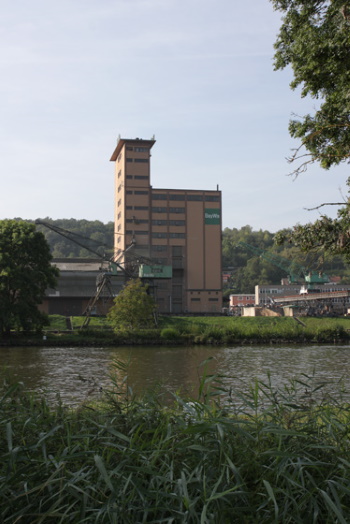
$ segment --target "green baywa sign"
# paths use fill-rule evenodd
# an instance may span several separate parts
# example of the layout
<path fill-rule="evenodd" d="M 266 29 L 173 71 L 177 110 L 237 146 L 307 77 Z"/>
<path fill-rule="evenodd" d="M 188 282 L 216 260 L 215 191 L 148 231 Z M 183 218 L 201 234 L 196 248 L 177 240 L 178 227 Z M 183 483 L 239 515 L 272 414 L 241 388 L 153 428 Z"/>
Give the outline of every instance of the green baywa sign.
<path fill-rule="evenodd" d="M 220 220 L 220 209 L 205 209 L 205 224 L 216 225 L 220 225 L 221 221 Z"/>

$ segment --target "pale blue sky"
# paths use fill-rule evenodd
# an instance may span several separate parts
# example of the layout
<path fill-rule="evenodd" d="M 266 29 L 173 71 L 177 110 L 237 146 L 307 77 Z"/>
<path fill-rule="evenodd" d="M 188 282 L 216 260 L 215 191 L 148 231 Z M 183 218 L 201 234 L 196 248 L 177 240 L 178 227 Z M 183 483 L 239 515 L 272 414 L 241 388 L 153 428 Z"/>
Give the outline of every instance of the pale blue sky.
<path fill-rule="evenodd" d="M 291 169 L 286 159 L 295 145 L 288 135 L 288 122 L 292 113 L 303 114 L 313 109 L 314 101 L 300 99 L 299 94 L 290 90 L 291 71 L 273 72 L 273 45 L 280 23 L 280 16 L 267 0 L 80 0 L 2 0 L 0 24 L 0 155 L 1 167 L 0 218 L 83 218 L 105 222 L 113 220 L 114 165 L 109 161 L 119 134 L 125 138 L 156 138 L 151 165 L 152 186 L 185 189 L 215 189 L 218 184 L 223 194 L 223 227 L 238 228 L 249 223 L 254 229 L 276 230 L 315 219 L 318 213 L 304 210 L 324 202 L 341 200 L 340 189 L 345 195 L 348 167 L 344 165 L 328 172 L 314 167 L 294 181 L 286 175 Z M 329 214 L 334 215 L 334 208 L 329 208 Z"/>

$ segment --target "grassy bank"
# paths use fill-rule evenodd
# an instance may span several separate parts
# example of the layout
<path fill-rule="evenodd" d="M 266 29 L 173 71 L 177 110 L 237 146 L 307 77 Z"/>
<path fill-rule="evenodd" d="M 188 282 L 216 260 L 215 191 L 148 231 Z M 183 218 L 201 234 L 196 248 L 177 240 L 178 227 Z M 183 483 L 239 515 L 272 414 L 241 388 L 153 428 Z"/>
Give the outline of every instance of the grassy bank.
<path fill-rule="evenodd" d="M 107 322 L 106 318 L 93 318 L 87 330 L 79 330 L 84 317 L 72 317 L 73 332 L 66 330 L 66 318 L 56 315 L 51 317 L 49 329 L 43 335 L 25 334 L 14 334 L 7 340 L 0 341 L 4 345 L 34 345 L 79 346 L 99 345 L 112 346 L 137 344 L 142 345 L 184 345 L 207 344 L 229 345 L 240 344 L 318 343 L 350 343 L 350 318 L 303 318 L 301 323 L 294 319 L 289 317 L 191 317 L 164 316 L 159 318 L 159 325 L 155 329 L 113 332 Z"/>
<path fill-rule="evenodd" d="M 24 393 L 19 385 L 4 385 L 0 392 L 0 512 L 3 524 L 90 523 L 231 523 L 345 523 L 350 521 L 350 459 L 349 436 L 350 409 L 347 404 L 331 399 L 323 400 L 322 390 L 305 377 L 280 390 L 275 390 L 268 384 L 253 384 L 248 394 L 233 392 L 223 407 L 218 401 L 219 389 L 206 390 L 213 377 L 203 377 L 199 398 L 190 401 L 176 397 L 171 408 L 163 409 L 158 402 L 160 391 L 137 400 L 122 386 L 106 393 L 103 405 L 82 407 L 75 411 L 66 410 L 58 401 L 56 407 L 49 407 L 44 399 Z"/>

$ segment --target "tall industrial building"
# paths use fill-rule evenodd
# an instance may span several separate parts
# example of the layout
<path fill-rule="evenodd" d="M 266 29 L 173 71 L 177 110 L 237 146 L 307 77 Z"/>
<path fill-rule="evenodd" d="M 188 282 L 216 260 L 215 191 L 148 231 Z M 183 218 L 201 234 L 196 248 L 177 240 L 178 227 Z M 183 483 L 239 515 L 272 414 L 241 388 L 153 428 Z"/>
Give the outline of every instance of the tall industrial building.
<path fill-rule="evenodd" d="M 221 223 L 221 191 L 215 190 L 156 189 L 151 186 L 151 174 L 150 170 L 151 150 L 156 140 L 130 139 L 120 138 L 110 160 L 115 163 L 115 255 L 122 264 L 128 254 L 149 258 L 156 264 L 172 267 L 172 273 L 166 278 L 156 278 L 152 280 L 160 313 L 220 313 L 222 305 Z"/>

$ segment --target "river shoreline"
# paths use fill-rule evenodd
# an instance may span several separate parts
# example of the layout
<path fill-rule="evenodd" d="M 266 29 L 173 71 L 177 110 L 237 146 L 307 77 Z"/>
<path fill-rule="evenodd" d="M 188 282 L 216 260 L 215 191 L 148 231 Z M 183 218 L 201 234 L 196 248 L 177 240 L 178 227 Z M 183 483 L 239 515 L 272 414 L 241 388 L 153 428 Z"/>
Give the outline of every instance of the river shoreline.
<path fill-rule="evenodd" d="M 264 332 L 260 330 L 252 331 L 249 335 L 244 333 L 233 333 L 229 331 L 221 330 L 215 333 L 189 334 L 173 334 L 163 337 L 161 331 L 152 334 L 145 332 L 112 334 L 108 332 L 99 331 L 86 333 L 87 332 L 66 333 L 62 332 L 42 334 L 14 334 L 7 338 L 0 340 L 0 347 L 13 347 L 17 346 L 28 347 L 109 347 L 136 346 L 181 346 L 186 347 L 190 346 L 255 345 L 269 345 L 273 346 L 283 344 L 350 344 L 350 333 L 339 328 L 327 328 L 323 330 L 308 331 L 285 334 L 277 330 L 273 332 Z"/>

